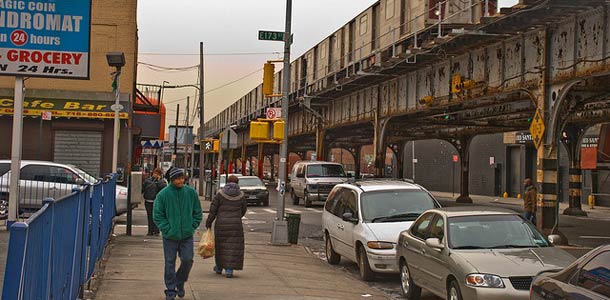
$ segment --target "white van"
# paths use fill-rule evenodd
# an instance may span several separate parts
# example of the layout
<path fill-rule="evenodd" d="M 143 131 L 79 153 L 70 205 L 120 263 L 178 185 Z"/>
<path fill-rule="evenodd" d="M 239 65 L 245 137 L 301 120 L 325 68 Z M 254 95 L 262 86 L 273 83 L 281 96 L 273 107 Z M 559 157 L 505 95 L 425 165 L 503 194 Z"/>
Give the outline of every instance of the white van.
<path fill-rule="evenodd" d="M 294 205 L 298 205 L 302 198 L 305 206 L 310 207 L 313 201 L 325 201 L 333 187 L 337 184 L 347 182 L 348 176 L 341 164 L 321 161 L 299 161 L 293 167 L 290 176 L 291 197 Z"/>

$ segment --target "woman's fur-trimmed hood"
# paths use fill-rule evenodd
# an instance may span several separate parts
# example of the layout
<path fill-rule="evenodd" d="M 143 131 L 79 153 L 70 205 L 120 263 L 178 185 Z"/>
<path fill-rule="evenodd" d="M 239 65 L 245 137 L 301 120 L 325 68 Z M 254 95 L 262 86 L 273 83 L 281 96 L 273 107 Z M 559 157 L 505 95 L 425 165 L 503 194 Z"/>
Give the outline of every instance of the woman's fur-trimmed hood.
<path fill-rule="evenodd" d="M 229 182 L 219 191 L 222 196 L 226 199 L 232 201 L 240 200 L 244 195 L 240 190 L 240 189 L 239 185 L 233 182 Z"/>

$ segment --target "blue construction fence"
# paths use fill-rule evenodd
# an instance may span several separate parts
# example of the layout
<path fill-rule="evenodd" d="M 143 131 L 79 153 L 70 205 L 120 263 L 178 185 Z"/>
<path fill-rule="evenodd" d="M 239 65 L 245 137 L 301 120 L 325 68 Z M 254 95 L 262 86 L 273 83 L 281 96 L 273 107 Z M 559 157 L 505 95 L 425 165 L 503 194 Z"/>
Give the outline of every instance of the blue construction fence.
<path fill-rule="evenodd" d="M 10 228 L 10 234 L 2 297 L 3 300 L 40 299 L 77 299 L 82 292 L 85 285 L 92 276 L 97 262 L 102 258 L 104 249 L 112 231 L 113 221 L 115 214 L 116 176 L 110 176 L 97 184 L 75 188 L 71 194 L 59 199 L 46 198 L 43 202 L 43 207 L 26 221 L 14 223 Z"/>

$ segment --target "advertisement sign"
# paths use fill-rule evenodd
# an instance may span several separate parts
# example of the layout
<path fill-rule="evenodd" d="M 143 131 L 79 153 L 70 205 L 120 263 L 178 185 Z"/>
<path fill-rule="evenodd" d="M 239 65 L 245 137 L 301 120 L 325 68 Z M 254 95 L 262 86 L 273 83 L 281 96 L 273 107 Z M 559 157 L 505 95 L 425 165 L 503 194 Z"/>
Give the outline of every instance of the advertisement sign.
<path fill-rule="evenodd" d="M 598 149 L 599 137 L 595 136 L 585 136 L 582 141 L 581 148 L 581 169 L 586 170 L 593 170 L 597 169 L 597 155 Z"/>
<path fill-rule="evenodd" d="M 114 103 L 107 101 L 81 100 L 51 99 L 26 99 L 24 102 L 23 116 L 40 116 L 45 112 L 54 118 L 61 117 L 89 118 L 100 119 L 109 119 L 114 118 L 114 111 L 109 107 Z M 12 115 L 13 111 L 14 99 L 0 98 L 0 115 Z M 124 119 L 128 119 L 127 105 L 124 105 L 123 110 L 119 112 L 119 118 Z"/>
<path fill-rule="evenodd" d="M 89 79 L 89 65 L 91 9 L 91 0 L 13 0 L 0 0 L 0 75 L 26 76 L 33 77 L 50 77 L 76 79 Z"/>

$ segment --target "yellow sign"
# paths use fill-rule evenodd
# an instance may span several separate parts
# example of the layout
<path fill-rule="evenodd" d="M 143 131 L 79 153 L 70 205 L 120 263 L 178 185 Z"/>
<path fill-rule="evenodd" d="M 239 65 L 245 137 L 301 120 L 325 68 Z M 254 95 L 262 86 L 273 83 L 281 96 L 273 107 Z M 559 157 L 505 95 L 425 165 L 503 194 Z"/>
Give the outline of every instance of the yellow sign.
<path fill-rule="evenodd" d="M 536 112 L 529 129 L 533 141 L 536 148 L 540 148 L 539 147 L 543 139 L 543 137 L 545 129 L 544 121 L 540 112 L 540 110 L 536 110 Z"/>
<path fill-rule="evenodd" d="M 462 90 L 462 79 L 460 74 L 456 74 L 452 76 L 452 82 L 451 87 L 453 95 L 454 94 L 460 93 Z"/>
<path fill-rule="evenodd" d="M 44 112 L 50 112 L 53 118 L 64 117 L 103 119 L 110 119 L 114 118 L 114 112 L 111 108 L 111 102 L 106 101 L 84 100 L 49 99 L 26 99 L 23 104 L 23 112 L 24 116 L 35 116 L 39 117 Z M 14 99 L 0 98 L 0 115 L 12 115 L 14 110 Z M 119 113 L 119 118 L 124 119 L 128 119 L 127 104 L 125 103 L 122 110 Z"/>

